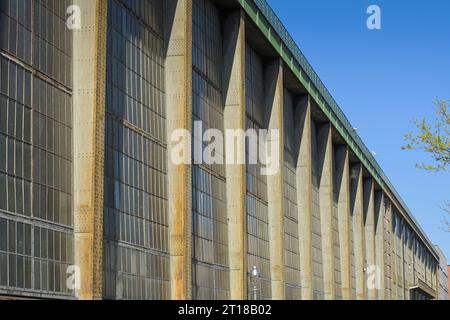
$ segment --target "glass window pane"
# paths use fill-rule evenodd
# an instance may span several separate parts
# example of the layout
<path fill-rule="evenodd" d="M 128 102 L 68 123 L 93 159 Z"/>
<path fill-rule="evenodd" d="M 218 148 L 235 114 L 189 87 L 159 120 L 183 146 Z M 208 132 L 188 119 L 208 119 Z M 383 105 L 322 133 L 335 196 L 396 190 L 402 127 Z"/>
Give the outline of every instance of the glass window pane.
<path fill-rule="evenodd" d="M 15 122 L 16 118 L 15 117 L 16 107 L 16 103 L 13 101 L 9 100 L 8 107 L 8 134 L 13 137 L 15 136 Z"/>
<path fill-rule="evenodd" d="M 8 120 L 7 122 L 8 104 L 8 100 L 6 97 L 2 96 L 0 96 L 0 132 L 6 134 L 7 132 L 7 126 Z"/>
<path fill-rule="evenodd" d="M 8 281 L 8 275 L 7 271 L 8 265 L 7 261 L 8 255 L 5 253 L 0 253 L 0 285 L 2 286 L 6 286 Z"/>
<path fill-rule="evenodd" d="M 8 86 L 9 80 L 8 82 L 9 71 L 8 73 L 9 64 L 6 58 L 1 57 L 1 75 L 0 89 L 1 93 L 5 95 L 6 97 L 8 94 Z M 8 28 L 2 29 L 4 31 L 8 30 L 6 29 Z"/>
<path fill-rule="evenodd" d="M 15 193 L 16 195 L 15 186 L 15 180 L 14 178 L 9 176 L 8 179 L 8 209 L 10 212 L 14 212 L 15 210 Z"/>
<path fill-rule="evenodd" d="M 7 252 L 8 248 L 7 242 L 8 238 L 7 239 L 7 234 L 8 228 L 7 230 L 8 223 L 7 225 L 7 220 L 3 218 L 0 218 L 0 251 Z"/>
<path fill-rule="evenodd" d="M 6 159 L 7 153 L 6 140 L 6 136 L 0 134 L 0 171 L 6 172 Z M 1 203 L 0 206 L 1 208 Z M 4 191 L 6 192 L 6 190 Z M 6 193 L 4 194 L 6 195 Z"/>
<path fill-rule="evenodd" d="M 9 254 L 9 286 L 12 287 L 16 287 L 17 281 L 16 275 L 17 273 L 17 269 L 16 271 L 17 265 L 17 256 L 13 254 Z"/>
<path fill-rule="evenodd" d="M 8 248 L 10 253 L 15 253 L 16 251 L 16 223 L 13 221 L 8 221 Z"/>

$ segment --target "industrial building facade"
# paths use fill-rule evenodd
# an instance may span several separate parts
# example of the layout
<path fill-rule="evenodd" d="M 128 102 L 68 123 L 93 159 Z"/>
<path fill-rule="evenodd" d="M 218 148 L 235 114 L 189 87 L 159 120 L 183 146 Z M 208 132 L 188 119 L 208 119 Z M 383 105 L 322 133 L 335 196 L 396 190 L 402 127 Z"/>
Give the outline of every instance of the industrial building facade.
<path fill-rule="evenodd" d="M 29 0 L 25 1 L 3 0 L 0 4 L 0 296 L 75 299 L 337 299 L 437 299 L 439 256 L 419 225 L 270 7 L 263 0 Z M 274 129 L 282 132 L 277 157 L 281 167 L 275 175 L 261 175 L 261 164 L 175 164 L 169 156 L 177 142 L 170 139 L 173 131 L 182 128 L 193 134 L 193 122 L 201 122 L 204 129 Z M 67 26 L 68 12 L 80 14 L 81 27 L 72 29 Z M 250 273 L 254 267 L 259 271 L 256 283 Z M 252 157 L 246 144 L 246 158 Z M 231 148 L 225 140 L 225 153 Z"/>

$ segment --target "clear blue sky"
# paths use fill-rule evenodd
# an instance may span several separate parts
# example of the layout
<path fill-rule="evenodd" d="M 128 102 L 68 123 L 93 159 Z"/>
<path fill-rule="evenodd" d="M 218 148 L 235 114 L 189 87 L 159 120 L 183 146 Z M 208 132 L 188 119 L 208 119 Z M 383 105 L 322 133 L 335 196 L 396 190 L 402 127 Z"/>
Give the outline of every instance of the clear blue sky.
<path fill-rule="evenodd" d="M 377 153 L 376 158 L 433 243 L 438 244 L 444 251 L 450 265 L 450 233 L 442 231 L 443 225 L 441 221 L 445 214 L 438 207 L 450 201 L 450 173 L 432 174 L 415 168 L 415 162 L 425 161 L 429 158 L 422 153 L 401 150 L 405 134 L 413 129 L 412 119 L 424 117 L 433 117 L 433 101 L 437 98 L 450 100 L 450 0 L 427 1 L 423 0 L 375 0 L 371 1 L 359 0 L 338 1 L 330 0 L 301 1 L 295 0 L 268 0 L 270 4 L 347 116 L 369 148 Z M 366 26 L 366 8 L 372 4 L 377 4 L 381 9 L 382 30 L 368 30 Z"/>

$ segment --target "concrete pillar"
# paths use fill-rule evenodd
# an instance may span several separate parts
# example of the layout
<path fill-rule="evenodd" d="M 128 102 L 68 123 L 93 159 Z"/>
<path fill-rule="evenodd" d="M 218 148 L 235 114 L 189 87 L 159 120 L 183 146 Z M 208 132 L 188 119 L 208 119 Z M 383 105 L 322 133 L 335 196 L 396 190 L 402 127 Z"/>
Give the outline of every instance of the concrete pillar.
<path fill-rule="evenodd" d="M 283 129 L 283 68 L 281 59 L 278 59 L 274 62 L 268 63 L 265 68 L 265 93 L 266 113 L 269 132 L 269 139 L 274 141 L 278 146 L 277 150 L 269 150 L 273 161 L 278 162 L 278 168 L 275 172 L 271 172 L 267 174 L 268 207 L 269 244 L 272 297 L 273 300 L 282 300 L 285 296 L 284 265 L 284 197 L 283 193 L 284 189 L 284 152 Z M 272 130 L 278 132 L 278 136 L 273 136 Z M 271 146 L 272 142 L 268 141 L 267 147 Z"/>
<path fill-rule="evenodd" d="M 364 206 L 364 232 L 365 238 L 366 276 L 367 282 L 366 289 L 367 299 L 371 300 L 375 300 L 377 296 L 376 288 L 377 284 L 376 255 L 375 254 L 375 213 L 374 190 L 374 182 L 372 178 L 366 178 L 363 180 Z"/>
<path fill-rule="evenodd" d="M 75 264 L 80 268 L 81 286 L 76 293 L 80 299 L 101 299 L 103 286 L 102 277 L 103 224 L 104 144 L 106 68 L 107 1 L 75 0 L 73 4 L 79 6 L 81 10 L 82 24 L 80 29 L 73 30 L 73 113 L 74 120 L 73 127 L 74 161 L 74 214 Z"/>
<path fill-rule="evenodd" d="M 384 224 L 385 209 L 384 192 L 378 189 L 375 193 L 375 248 L 376 264 L 380 271 L 380 286 L 377 290 L 377 298 L 380 300 L 386 300 L 386 287 L 385 280 L 386 276 L 385 253 L 386 248 Z"/>
<path fill-rule="evenodd" d="M 350 187 L 349 164 L 349 160 L 348 145 L 340 145 L 335 147 L 335 166 L 336 178 L 335 185 L 338 196 L 338 222 L 340 247 L 341 269 L 342 295 L 344 300 L 351 300 L 351 281 L 350 258 Z"/>
<path fill-rule="evenodd" d="M 389 290 L 389 295 L 387 298 L 390 300 L 394 299 L 395 296 L 394 291 L 394 266 L 395 268 L 394 261 L 394 234 L 392 230 L 392 217 L 391 204 L 388 200 L 385 205 L 386 215 L 387 220 L 386 231 L 389 238 L 389 246 L 388 250 L 389 256 L 389 261 L 387 261 L 389 268 L 389 283 L 385 283 Z"/>
<path fill-rule="evenodd" d="M 405 223 L 402 217 L 401 218 L 401 231 L 400 240 L 401 250 L 400 248 L 401 253 L 401 257 L 400 261 L 401 265 L 401 276 L 402 296 L 402 300 L 406 300 L 406 280 L 405 259 Z"/>
<path fill-rule="evenodd" d="M 362 166 L 359 162 L 351 165 L 351 170 L 350 174 L 351 180 L 351 190 L 350 194 L 351 204 L 351 211 L 353 218 L 353 229 L 355 270 L 356 284 L 356 300 L 363 300 L 366 298 L 365 291 L 365 266 L 364 237 L 363 212 L 363 189 Z"/>
<path fill-rule="evenodd" d="M 168 146 L 168 201 L 169 233 L 170 270 L 171 290 L 171 298 L 177 300 L 190 299 L 192 294 L 191 266 L 192 246 L 192 201 L 191 178 L 192 172 L 191 165 L 190 138 L 185 140 L 185 161 L 181 164 L 173 162 L 172 153 L 179 141 L 172 141 L 171 136 L 175 129 L 184 129 L 191 134 L 192 130 L 192 0 L 165 0 L 167 17 L 165 29 L 166 35 L 167 56 L 165 65 L 166 79 L 167 126 Z"/>
<path fill-rule="evenodd" d="M 294 129 L 299 135 L 299 148 L 296 172 L 296 179 L 298 210 L 298 221 L 300 253 L 300 259 L 302 294 L 302 300 L 313 300 L 313 287 L 312 238 L 312 155 L 311 120 L 311 109 L 310 96 L 304 96 L 297 101 L 295 108 L 295 123 L 299 126 Z"/>
<path fill-rule="evenodd" d="M 244 156 L 244 161 L 226 165 L 226 182 L 228 228 L 230 279 L 230 298 L 234 300 L 242 300 L 247 298 L 247 265 L 246 261 L 247 253 L 246 203 L 245 144 L 236 142 L 240 154 L 235 154 L 236 157 Z M 225 103 L 224 110 L 224 130 L 245 130 L 245 16 L 242 9 L 230 14 L 225 18 L 224 27 L 225 31 L 223 40 L 224 60 L 223 74 L 224 98 Z M 234 149 L 229 140 L 225 138 L 225 154 L 230 154 Z"/>
<path fill-rule="evenodd" d="M 413 285 L 411 281 L 412 268 L 411 267 L 411 249 L 409 245 L 410 238 L 411 234 L 410 235 L 409 231 L 405 230 L 405 241 L 404 245 L 405 255 L 404 259 L 405 273 L 405 300 L 410 300 L 410 292 L 409 288 Z"/>
<path fill-rule="evenodd" d="M 391 267 L 392 273 L 392 296 L 394 300 L 398 300 L 399 295 L 398 288 L 398 278 L 399 278 L 397 270 L 397 242 L 398 240 L 397 235 L 397 231 L 396 231 L 398 227 L 395 220 L 395 216 L 393 213 L 393 206 L 391 203 L 390 208 L 390 210 L 392 226 L 396 225 L 393 229 L 392 236 L 392 252 L 391 250 L 392 263 Z"/>
<path fill-rule="evenodd" d="M 318 125 L 318 131 L 317 135 L 318 141 L 319 185 L 319 197 L 322 239 L 322 251 L 324 290 L 324 299 L 331 300 L 335 298 L 334 268 L 333 223 L 333 151 L 331 123 L 323 123 Z"/>

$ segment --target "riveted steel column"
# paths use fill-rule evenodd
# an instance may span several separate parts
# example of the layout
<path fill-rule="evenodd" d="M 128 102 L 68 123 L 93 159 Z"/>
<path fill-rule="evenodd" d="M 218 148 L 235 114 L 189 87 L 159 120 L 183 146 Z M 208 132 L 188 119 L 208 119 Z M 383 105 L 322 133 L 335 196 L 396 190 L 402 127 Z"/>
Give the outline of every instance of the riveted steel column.
<path fill-rule="evenodd" d="M 75 264 L 80 268 L 81 286 L 76 293 L 80 299 L 102 299 L 103 278 L 102 274 L 103 228 L 104 138 L 105 110 L 106 64 L 107 1 L 75 0 L 74 4 L 81 9 L 82 24 L 80 29 L 75 29 L 73 35 L 74 50 L 73 57 L 73 111 L 74 119 L 73 130 L 74 152 L 74 223 L 75 245 Z"/>
<path fill-rule="evenodd" d="M 179 141 L 172 141 L 171 136 L 176 129 L 183 129 L 191 135 L 192 129 L 192 0 L 165 0 L 167 16 L 165 26 L 167 46 L 166 71 L 167 131 L 168 141 L 168 201 L 170 270 L 171 292 L 171 298 L 178 300 L 191 298 L 192 278 L 191 272 L 192 240 L 192 214 L 191 209 L 192 193 L 190 141 L 185 141 L 185 151 L 189 154 L 185 157 L 187 161 L 180 164 L 175 163 L 172 158 L 172 152 Z"/>

